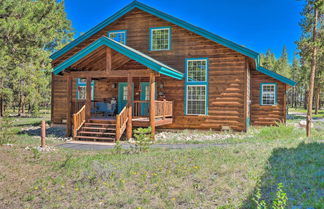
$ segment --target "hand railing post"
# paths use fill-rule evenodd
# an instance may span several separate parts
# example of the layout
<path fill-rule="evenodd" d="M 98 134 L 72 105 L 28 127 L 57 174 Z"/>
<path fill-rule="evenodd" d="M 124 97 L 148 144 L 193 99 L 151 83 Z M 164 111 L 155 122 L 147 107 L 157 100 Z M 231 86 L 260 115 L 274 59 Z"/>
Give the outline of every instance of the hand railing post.
<path fill-rule="evenodd" d="M 121 130 L 120 123 L 120 115 L 118 115 L 120 114 L 116 115 L 116 141 L 119 141 L 120 137 L 120 128 Z"/>
<path fill-rule="evenodd" d="M 165 120 L 166 108 L 166 101 L 167 100 L 163 99 L 163 120 Z"/>

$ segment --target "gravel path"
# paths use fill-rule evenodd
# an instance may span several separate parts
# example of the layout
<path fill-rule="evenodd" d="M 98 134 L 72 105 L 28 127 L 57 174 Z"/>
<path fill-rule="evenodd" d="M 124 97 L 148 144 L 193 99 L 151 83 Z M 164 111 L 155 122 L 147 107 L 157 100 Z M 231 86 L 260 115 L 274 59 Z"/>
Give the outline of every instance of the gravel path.
<path fill-rule="evenodd" d="M 98 150 L 113 149 L 115 145 L 113 143 L 109 144 L 101 143 L 96 144 L 95 142 L 93 143 L 82 143 L 76 142 L 78 143 L 72 142 L 68 142 L 64 144 L 56 145 L 59 147 L 72 149 L 81 150 Z M 174 149 L 181 149 L 194 148 L 198 148 L 213 147 L 218 146 L 220 147 L 230 145 L 228 144 L 154 144 L 149 147 L 153 148 L 157 148 Z M 123 144 L 121 145 L 123 149 L 129 149 L 134 147 L 134 145 L 130 144 Z"/>

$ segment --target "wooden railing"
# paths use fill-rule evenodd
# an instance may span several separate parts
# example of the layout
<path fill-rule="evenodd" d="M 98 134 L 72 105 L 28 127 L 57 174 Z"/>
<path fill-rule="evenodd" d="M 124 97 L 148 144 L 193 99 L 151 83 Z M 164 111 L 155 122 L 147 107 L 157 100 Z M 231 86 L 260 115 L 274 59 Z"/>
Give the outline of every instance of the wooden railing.
<path fill-rule="evenodd" d="M 85 104 L 85 100 L 76 100 L 72 101 L 72 114 L 77 113 Z"/>
<path fill-rule="evenodd" d="M 155 101 L 155 118 L 161 118 L 165 119 L 167 117 L 172 117 L 173 113 L 173 103 L 172 101 L 168 101 L 164 100 L 162 101 Z"/>
<path fill-rule="evenodd" d="M 86 109 L 84 104 L 79 111 L 77 113 L 73 114 L 73 137 L 77 136 L 77 131 L 79 130 L 86 120 L 85 121 L 85 117 Z"/>
<path fill-rule="evenodd" d="M 149 116 L 149 112 L 150 104 L 148 100 L 140 101 L 137 100 L 133 101 L 133 116 L 136 117 L 147 117 Z"/>
<path fill-rule="evenodd" d="M 128 119 L 128 109 L 127 105 L 126 105 L 119 114 L 116 115 L 116 141 L 118 141 L 122 135 L 126 128 Z"/>
<path fill-rule="evenodd" d="M 165 119 L 167 117 L 172 117 L 173 113 L 173 102 L 164 100 L 162 101 L 157 101 L 156 99 L 155 104 L 155 118 L 161 118 Z M 133 116 L 135 117 L 139 117 L 139 116 L 143 117 L 147 117 L 149 116 L 150 106 L 150 101 L 144 100 L 146 101 L 133 101 Z"/>

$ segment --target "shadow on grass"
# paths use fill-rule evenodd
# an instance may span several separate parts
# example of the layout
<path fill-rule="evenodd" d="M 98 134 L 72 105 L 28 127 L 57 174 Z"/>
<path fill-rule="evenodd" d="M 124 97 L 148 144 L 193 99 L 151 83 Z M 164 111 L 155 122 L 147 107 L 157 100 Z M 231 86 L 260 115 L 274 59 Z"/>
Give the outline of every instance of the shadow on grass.
<path fill-rule="evenodd" d="M 66 129 L 63 127 L 47 127 L 46 130 L 46 134 L 47 136 L 51 136 L 57 138 L 65 138 L 66 136 Z M 22 135 L 26 134 L 30 136 L 40 136 L 41 132 L 41 131 L 40 127 L 30 127 L 29 129 L 25 129 L 18 132 L 17 134 Z"/>
<path fill-rule="evenodd" d="M 274 149 L 270 158 L 264 174 L 260 180 L 260 187 L 263 201 L 264 200 L 270 205 L 275 198 L 278 183 L 282 183 L 284 192 L 287 194 L 288 200 L 288 208 L 294 208 L 294 206 L 299 209 L 306 208 L 324 208 L 324 143 L 302 143 L 294 148 L 280 148 Z M 257 190 L 256 187 L 254 191 L 245 202 L 242 208 L 256 208 L 256 206 L 253 202 L 253 199 L 256 195 Z"/>

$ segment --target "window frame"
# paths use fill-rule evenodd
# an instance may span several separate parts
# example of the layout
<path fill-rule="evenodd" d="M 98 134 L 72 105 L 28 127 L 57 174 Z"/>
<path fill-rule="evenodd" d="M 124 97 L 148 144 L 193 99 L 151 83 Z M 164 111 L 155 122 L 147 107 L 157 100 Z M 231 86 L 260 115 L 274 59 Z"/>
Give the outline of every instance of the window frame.
<path fill-rule="evenodd" d="M 115 30 L 113 31 L 109 31 L 108 34 L 108 38 L 113 39 L 109 36 L 112 34 L 117 33 L 124 33 L 125 35 L 124 34 L 125 38 L 125 42 L 124 45 L 128 44 L 127 43 L 127 30 Z M 124 43 L 118 42 L 122 44 Z"/>
<path fill-rule="evenodd" d="M 165 26 L 163 27 L 156 27 L 150 28 L 150 32 L 149 47 L 150 45 L 149 50 L 152 51 L 164 51 L 171 50 L 172 30 L 173 29 L 169 26 Z M 168 29 L 168 48 L 166 49 L 153 49 L 153 31 L 156 30 L 162 30 L 164 29 Z"/>
<path fill-rule="evenodd" d="M 260 105 L 265 106 L 276 106 L 278 104 L 277 101 L 277 93 L 278 89 L 277 87 L 277 83 L 260 83 Z M 263 86 L 270 86 L 268 85 L 273 86 L 274 86 L 274 104 L 264 104 L 263 101 Z"/>
<path fill-rule="evenodd" d="M 209 63 L 209 59 L 206 57 L 202 58 L 186 58 L 185 61 L 185 88 L 184 109 L 184 114 L 187 115 L 208 115 L 208 96 L 209 98 L 208 89 L 208 75 Z M 205 86 L 205 93 L 206 91 L 205 98 L 205 114 L 194 114 L 188 113 L 188 86 Z M 188 78 L 188 62 L 191 61 L 202 61 L 200 60 L 205 60 L 206 62 L 206 74 L 205 76 L 206 80 L 204 81 L 189 81 Z"/>
<path fill-rule="evenodd" d="M 79 87 L 86 87 L 86 81 L 84 82 L 81 81 L 82 78 L 77 78 L 76 83 L 76 99 L 79 100 L 86 100 L 84 99 L 80 99 L 79 96 Z M 96 81 L 92 80 L 91 85 L 91 100 L 94 100 L 95 96 L 94 94 L 95 92 L 95 82 Z"/>

